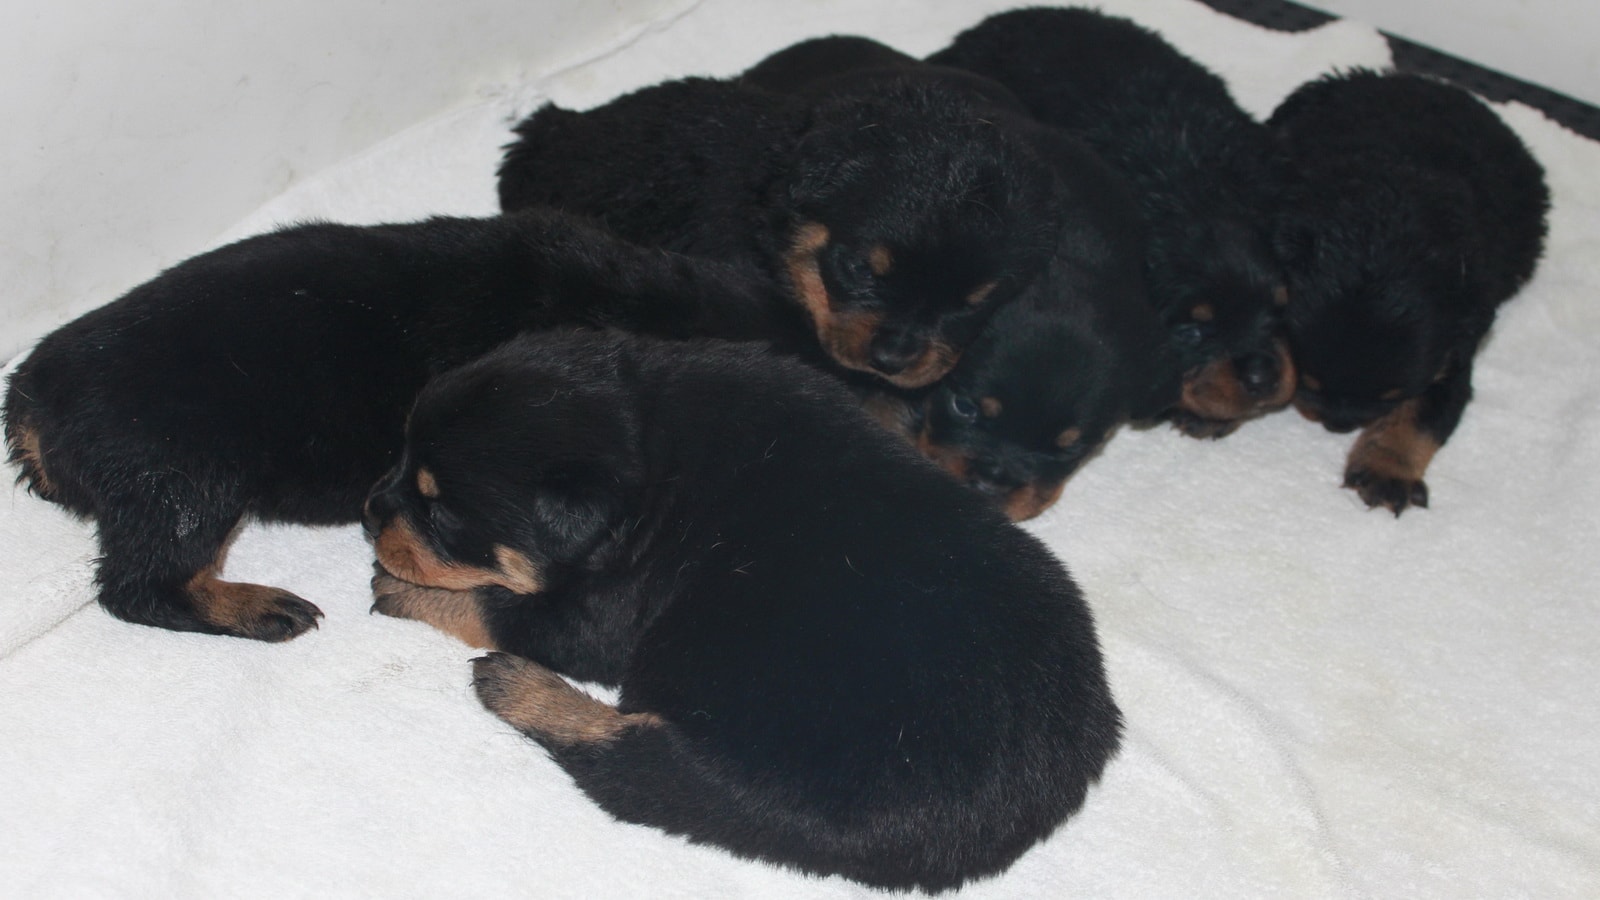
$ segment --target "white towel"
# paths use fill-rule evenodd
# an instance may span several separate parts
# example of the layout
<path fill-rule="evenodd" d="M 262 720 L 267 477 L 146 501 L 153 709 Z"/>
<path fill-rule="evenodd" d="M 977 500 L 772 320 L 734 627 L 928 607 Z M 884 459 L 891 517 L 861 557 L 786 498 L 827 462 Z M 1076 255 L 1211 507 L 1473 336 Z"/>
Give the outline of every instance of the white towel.
<path fill-rule="evenodd" d="M 1286 413 L 1265 419 L 1220 442 L 1196 442 L 1167 429 L 1124 433 L 1070 482 L 1060 505 L 1030 525 L 1073 569 L 1097 614 L 1114 689 L 1129 722 L 1126 745 L 1079 816 L 1000 877 L 964 889 L 966 897 L 1600 897 L 1600 702 L 1600 539 L 1600 149 L 1517 105 L 1499 110 L 1547 166 L 1555 199 L 1548 253 L 1534 282 L 1504 309 L 1478 364 L 1476 401 L 1428 473 L 1434 507 L 1394 518 L 1338 488 L 1349 440 Z M 470 649 L 422 625 L 368 615 L 369 548 L 357 528 L 247 527 L 231 552 L 226 576 L 285 586 L 321 605 L 322 627 L 284 646 L 174 633 L 117 622 L 92 604 L 93 529 L 19 490 L 0 492 L 0 895 L 23 897 L 878 897 L 843 879 L 811 879 L 608 819 L 535 747 L 481 709 L 468 689 Z M 492 92 L 475 105 L 418 126 L 308 181 L 239 224 L 231 238 L 307 217 L 363 222 L 494 211 L 493 170 L 510 121 L 547 98 L 582 108 L 667 76 L 732 73 L 801 37 L 853 31 L 923 54 L 1006 3 L 701 0 L 591 58 Z M 1333 68 L 1387 63 L 1388 48 L 1374 30 L 1344 22 L 1292 36 L 1246 26 L 1187 0 L 1121 0 L 1102 7 L 1141 20 L 1226 77 L 1247 109 L 1262 115 L 1299 82 Z"/>

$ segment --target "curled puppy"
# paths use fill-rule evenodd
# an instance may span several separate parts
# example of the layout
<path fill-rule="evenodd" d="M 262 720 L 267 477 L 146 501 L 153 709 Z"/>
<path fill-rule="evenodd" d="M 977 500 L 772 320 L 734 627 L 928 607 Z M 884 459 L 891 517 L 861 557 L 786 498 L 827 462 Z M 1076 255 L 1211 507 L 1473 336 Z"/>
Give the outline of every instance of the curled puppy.
<path fill-rule="evenodd" d="M 1063 130 L 1034 122 L 1005 87 L 973 73 L 922 62 L 868 38 L 835 36 L 805 41 L 773 54 L 741 76 L 742 81 L 769 89 L 825 98 L 876 81 L 930 82 L 967 95 L 985 116 L 1049 166 L 1054 177 L 1050 207 L 1061 223 L 1051 260 L 1014 301 L 998 310 L 953 370 L 930 390 L 906 392 L 869 384 L 857 385 L 869 410 L 962 482 L 994 498 L 1014 521 L 1034 517 L 1056 501 L 1067 478 L 1125 421 L 1154 419 L 1178 400 L 1176 366 L 1165 346 L 1164 329 L 1148 299 L 1143 274 L 1144 232 L 1130 186 L 1085 145 Z"/>
<path fill-rule="evenodd" d="M 32 491 L 98 523 L 98 601 L 115 616 L 146 625 L 275 641 L 289 639 L 312 627 L 320 613 L 313 604 L 277 587 L 226 582 L 218 577 L 227 540 L 242 517 L 306 523 L 356 522 L 370 486 L 398 457 L 405 413 L 427 377 L 490 349 L 521 330 L 573 324 L 616 325 L 672 334 L 703 319 L 730 326 L 762 284 L 724 266 L 634 247 L 557 214 L 530 214 L 485 220 L 439 219 L 415 224 L 359 227 L 315 223 L 254 237 L 192 258 L 44 338 L 10 378 L 5 400 L 6 443 Z"/>
<path fill-rule="evenodd" d="M 1307 417 L 1338 433 L 1363 429 L 1348 460 L 1344 482 L 1372 507 L 1385 506 L 1397 515 L 1410 506 L 1428 506 L 1425 468 L 1456 427 L 1471 395 L 1472 360 L 1500 305 L 1530 278 L 1542 251 L 1549 198 L 1542 169 L 1516 135 L 1486 106 L 1464 90 L 1423 77 L 1358 70 L 1310 82 L 1286 99 L 1268 122 L 1277 135 L 1290 176 L 1279 222 L 1278 245 L 1292 283 L 1287 333 L 1302 375 L 1294 403 Z"/>
<path fill-rule="evenodd" d="M 1126 20 L 1087 9 L 1029 8 L 993 15 L 929 58 L 931 62 L 969 70 L 996 80 L 1012 91 L 1040 121 L 1076 134 L 1133 183 L 1148 230 L 1146 273 L 1151 300 L 1170 329 L 1170 349 L 1186 371 L 1180 402 L 1168 415 L 1176 426 L 1195 437 L 1221 437 L 1245 420 L 1288 404 L 1294 392 L 1293 363 L 1280 332 L 1280 310 L 1288 295 L 1271 245 L 1271 142 L 1267 130 L 1236 105 L 1221 79 L 1181 53 L 1155 33 Z"/>
<path fill-rule="evenodd" d="M 615 817 L 817 875 L 837 874 L 880 887 L 943 890 L 1001 871 L 1075 812 L 1118 744 L 1119 715 L 1107 687 L 1090 613 L 1069 576 L 1044 547 L 870 421 L 843 386 L 824 373 L 746 346 L 572 333 L 529 335 L 434 381 L 423 391 L 408 423 L 406 452 L 367 502 L 379 565 L 377 611 L 428 622 L 494 653 L 475 662 L 475 690 L 490 711 L 541 744 L 595 802 Z M 617 706 L 602 704 L 570 686 L 555 673 L 621 687 Z"/>
<path fill-rule="evenodd" d="M 690 78 L 645 88 L 583 113 L 546 106 L 521 123 L 499 171 L 502 209 L 544 204 L 596 216 L 626 239 L 753 266 L 785 289 L 787 321 L 772 337 L 781 348 L 907 388 L 926 386 L 947 372 L 993 310 L 1011 298 L 1044 263 L 1055 235 L 1048 209 L 1049 173 L 958 94 L 930 85 L 879 84 L 816 103 L 734 82 Z"/>

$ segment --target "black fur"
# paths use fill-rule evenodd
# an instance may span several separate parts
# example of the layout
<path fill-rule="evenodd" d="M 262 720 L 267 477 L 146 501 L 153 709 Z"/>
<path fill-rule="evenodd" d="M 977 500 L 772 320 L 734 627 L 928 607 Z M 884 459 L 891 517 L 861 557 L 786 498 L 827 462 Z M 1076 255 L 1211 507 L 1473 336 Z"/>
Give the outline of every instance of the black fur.
<path fill-rule="evenodd" d="M 591 798 L 613 816 L 815 874 L 838 874 L 882 887 L 942 890 L 1001 871 L 1074 812 L 1118 745 L 1119 715 L 1109 693 L 1089 611 L 1067 573 L 1042 545 L 870 421 L 839 382 L 804 366 L 741 346 L 575 333 L 529 335 L 432 382 L 417 399 L 402 461 L 369 500 L 369 524 L 383 553 L 389 531 L 409 530 L 448 566 L 492 568 L 507 548 L 538 570 L 543 590 L 527 597 L 490 587 L 469 593 L 494 647 L 540 666 L 497 655 L 478 661 L 477 689 L 487 705 L 515 725 L 531 710 L 508 700 L 520 672 L 549 670 L 621 688 L 611 731 L 574 736 L 522 723 Z M 551 695 L 579 696 L 560 682 Z"/>
<path fill-rule="evenodd" d="M 1028 8 L 994 15 L 961 35 L 929 60 L 991 77 L 1015 93 L 1040 121 L 1074 132 L 1133 182 L 1148 229 L 1147 276 L 1150 295 L 1170 330 L 1171 347 L 1189 373 L 1181 403 L 1171 417 L 1186 433 L 1221 437 L 1245 419 L 1289 402 L 1294 377 L 1278 331 L 1283 282 L 1271 247 L 1271 143 L 1266 129 L 1237 106 L 1221 79 L 1181 53 L 1155 33 L 1126 20 L 1088 9 Z"/>
<path fill-rule="evenodd" d="M 1431 452 L 1449 440 L 1470 397 L 1472 360 L 1499 307 L 1530 278 L 1542 251 L 1549 198 L 1541 168 L 1515 134 L 1485 105 L 1460 88 L 1417 76 L 1358 70 L 1310 82 L 1286 99 L 1270 120 L 1290 174 L 1276 240 L 1292 284 L 1287 333 L 1303 376 L 1295 404 L 1333 431 L 1367 428 L 1359 449 L 1397 421 L 1417 432 L 1419 458 L 1403 472 L 1375 463 L 1370 454 L 1354 453 L 1345 479 L 1371 506 L 1385 505 L 1397 514 L 1409 505 L 1426 505 L 1428 497 L 1422 474 Z"/>
<path fill-rule="evenodd" d="M 927 82 L 967 95 L 987 119 L 1050 166 L 1056 181 L 1050 204 L 1061 225 L 1052 260 L 1015 300 L 998 310 L 952 372 L 931 389 L 913 394 L 867 385 L 868 406 L 960 480 L 997 499 L 1015 520 L 1038 514 L 1057 498 L 1065 479 L 1127 419 L 1152 419 L 1177 400 L 1177 367 L 1164 345 L 1162 325 L 1146 295 L 1142 269 L 1145 245 L 1139 210 L 1127 182 L 1070 133 L 1033 121 L 1016 98 L 1000 84 L 970 72 L 924 63 L 865 37 L 836 36 L 805 41 L 773 54 L 740 77 L 744 82 L 768 89 L 824 98 L 883 81 Z"/>
<path fill-rule="evenodd" d="M 121 619 L 169 628 L 282 641 L 315 624 L 316 607 L 284 591 L 211 582 L 228 536 L 243 516 L 311 524 L 356 521 L 367 489 L 397 458 L 404 415 L 426 378 L 488 350 L 521 330 L 567 324 L 618 325 L 672 335 L 717 327 L 763 332 L 766 326 L 736 318 L 753 307 L 746 294 L 764 286 L 727 267 L 628 245 L 560 215 L 531 214 L 487 220 L 438 219 L 416 224 L 360 227 L 315 223 L 258 236 L 195 257 L 47 336 L 10 377 L 5 403 L 7 444 L 32 490 L 99 524 L 99 602 Z"/>
<path fill-rule="evenodd" d="M 927 385 L 946 373 L 992 311 L 1010 298 L 1045 264 L 1056 234 L 1049 212 L 1050 171 L 982 116 L 962 94 L 927 84 L 878 83 L 816 103 L 731 81 L 685 79 L 642 89 L 584 113 L 546 106 L 520 124 L 500 169 L 500 202 L 506 211 L 543 203 L 597 217 L 626 239 L 749 265 L 789 290 L 788 323 L 773 339 L 781 347 L 911 388 Z M 893 260 L 893 267 L 878 273 L 870 262 L 878 252 Z"/>

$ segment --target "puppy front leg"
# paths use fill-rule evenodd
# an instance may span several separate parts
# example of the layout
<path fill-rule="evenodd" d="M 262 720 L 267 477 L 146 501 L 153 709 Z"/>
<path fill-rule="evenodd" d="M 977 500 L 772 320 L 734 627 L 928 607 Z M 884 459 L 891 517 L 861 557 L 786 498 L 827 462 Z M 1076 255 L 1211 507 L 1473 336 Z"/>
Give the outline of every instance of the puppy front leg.
<path fill-rule="evenodd" d="M 1423 476 L 1432 458 L 1456 429 L 1471 394 L 1470 362 L 1453 366 L 1424 393 L 1407 401 L 1363 430 L 1350 453 L 1343 486 L 1354 489 L 1370 507 L 1384 506 L 1398 516 L 1409 506 L 1426 508 L 1429 504 L 1429 494 Z"/>
<path fill-rule="evenodd" d="M 472 647 L 495 650 L 497 646 L 491 635 L 483 605 L 476 591 L 455 591 L 418 585 L 394 577 L 376 565 L 371 583 L 374 599 L 372 611 L 383 615 L 420 621 L 457 638 Z"/>

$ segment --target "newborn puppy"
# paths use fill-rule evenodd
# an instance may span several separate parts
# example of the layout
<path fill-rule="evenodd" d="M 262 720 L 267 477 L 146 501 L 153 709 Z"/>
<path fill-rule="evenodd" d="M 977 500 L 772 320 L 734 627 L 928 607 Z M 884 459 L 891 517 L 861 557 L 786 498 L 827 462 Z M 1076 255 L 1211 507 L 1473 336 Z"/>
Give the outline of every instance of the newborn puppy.
<path fill-rule="evenodd" d="M 1338 433 L 1363 428 L 1348 461 L 1344 482 L 1370 504 L 1400 513 L 1409 506 L 1428 506 L 1425 467 L 1454 431 L 1470 397 L 1473 358 L 1500 305 L 1530 278 L 1542 251 L 1549 198 L 1541 168 L 1515 134 L 1486 106 L 1460 88 L 1416 76 L 1354 71 L 1308 83 L 1288 98 L 1270 118 L 1291 176 L 1280 215 L 1278 245 L 1292 282 L 1287 333 L 1302 375 L 1294 403 L 1307 417 Z"/>
<path fill-rule="evenodd" d="M 1127 20 L 1086 9 L 1029 8 L 994 15 L 963 34 L 929 61 L 976 72 L 1007 86 L 1041 122 L 1071 130 L 1132 181 L 1148 231 L 1146 272 L 1150 297 L 1170 331 L 1170 348 L 1186 372 L 1179 405 L 1169 414 L 1174 424 L 1193 436 L 1220 437 L 1233 431 L 1243 420 L 1288 404 L 1294 389 L 1293 366 L 1278 326 L 1286 288 L 1271 246 L 1271 141 L 1266 129 L 1237 106 L 1221 80 L 1154 33 Z"/>
<path fill-rule="evenodd" d="M 989 119 L 1047 164 L 1056 178 L 1050 204 L 1061 225 L 1052 259 L 1014 301 L 999 309 L 953 370 L 933 388 L 915 393 L 868 385 L 860 386 L 868 409 L 884 423 L 901 432 L 960 481 L 994 498 L 1014 521 L 1034 517 L 1057 500 L 1066 478 L 1126 420 L 1154 418 L 1177 401 L 1177 371 L 1164 345 L 1164 330 L 1146 294 L 1143 273 L 1144 234 L 1137 205 L 1125 180 L 1082 143 L 1064 131 L 1034 122 L 1005 87 L 973 73 L 924 63 L 868 38 L 834 36 L 801 42 L 772 55 L 742 75 L 741 81 L 772 90 L 824 97 L 882 82 L 933 83 L 968 95 Z"/>
<path fill-rule="evenodd" d="M 415 224 L 373 226 L 305 225 L 247 239 L 195 257 L 46 337 L 11 376 L 5 399 L 5 435 L 11 458 L 32 491 L 98 523 L 99 554 L 99 603 L 121 619 L 155 626 L 276 641 L 291 638 L 313 626 L 320 613 L 313 604 L 275 587 L 225 582 L 218 577 L 227 540 L 242 517 L 316 524 L 357 521 L 369 486 L 397 459 L 405 414 L 427 377 L 486 351 L 521 330 L 573 324 L 620 325 L 670 334 L 704 320 L 732 326 L 761 285 L 726 267 L 627 245 L 556 214 L 529 214 L 485 220 L 437 219 Z"/>
<path fill-rule="evenodd" d="M 475 662 L 475 688 L 489 710 L 542 745 L 590 798 L 615 817 L 816 875 L 837 874 L 883 888 L 944 890 L 1003 870 L 1075 812 L 1118 744 L 1119 714 L 1109 693 L 1089 611 L 1069 576 L 1042 545 L 867 419 L 845 387 L 824 373 L 746 346 L 573 333 L 527 336 L 434 381 L 422 392 L 409 420 L 405 453 L 367 502 L 379 565 L 376 611 L 421 620 L 495 652 Z M 600 703 L 570 686 L 556 674 L 621 687 L 617 706 Z"/>
<path fill-rule="evenodd" d="M 928 385 L 947 372 L 993 310 L 1011 298 L 1045 263 L 1056 232 L 1047 205 L 1051 174 L 960 95 L 933 85 L 878 84 L 815 103 L 733 82 L 687 79 L 645 88 L 583 113 L 546 106 L 519 125 L 500 169 L 500 202 L 506 211 L 541 203 L 596 216 L 626 239 L 753 266 L 785 290 L 787 320 L 770 336 L 780 348 L 910 389 Z"/>

